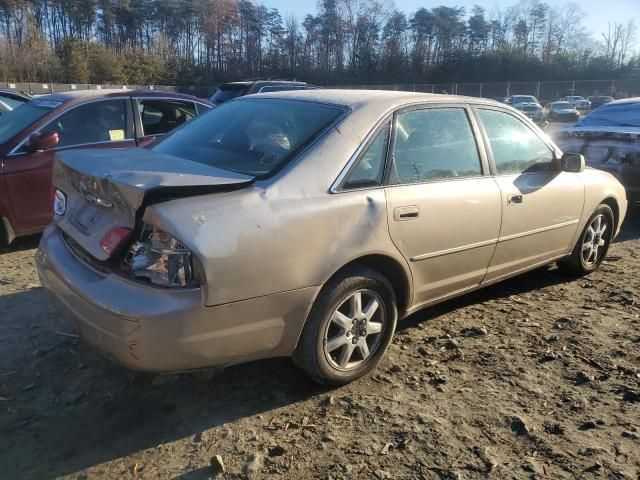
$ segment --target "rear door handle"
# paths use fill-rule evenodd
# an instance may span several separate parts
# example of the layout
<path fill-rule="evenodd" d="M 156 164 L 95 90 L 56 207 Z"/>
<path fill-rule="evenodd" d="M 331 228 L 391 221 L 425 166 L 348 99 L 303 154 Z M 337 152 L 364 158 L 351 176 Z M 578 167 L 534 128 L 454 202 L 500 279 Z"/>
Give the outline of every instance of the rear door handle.
<path fill-rule="evenodd" d="M 508 203 L 509 205 L 513 205 L 522 204 L 523 202 L 523 195 L 521 194 L 513 194 L 515 195 L 510 195 L 508 198 Z"/>
<path fill-rule="evenodd" d="M 394 210 L 394 221 L 405 221 L 415 219 L 419 217 L 419 206 L 403 206 L 401 207 L 396 207 Z"/>

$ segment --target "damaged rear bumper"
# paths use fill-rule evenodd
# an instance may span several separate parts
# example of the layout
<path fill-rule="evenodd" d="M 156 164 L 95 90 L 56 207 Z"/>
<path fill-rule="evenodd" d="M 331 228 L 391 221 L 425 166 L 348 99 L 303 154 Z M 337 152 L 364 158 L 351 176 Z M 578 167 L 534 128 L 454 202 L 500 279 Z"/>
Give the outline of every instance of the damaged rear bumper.
<path fill-rule="evenodd" d="M 44 231 L 36 258 L 36 262 L 42 286 L 51 293 L 66 318 L 72 322 L 82 338 L 115 361 L 131 369 L 158 372 L 181 371 L 231 364 L 275 356 L 288 356 L 293 352 L 316 290 L 312 287 L 211 307 L 204 306 L 200 289 L 174 290 L 157 288 L 131 281 L 117 274 L 100 272 L 84 263 L 69 250 L 55 225 L 51 225 Z"/>

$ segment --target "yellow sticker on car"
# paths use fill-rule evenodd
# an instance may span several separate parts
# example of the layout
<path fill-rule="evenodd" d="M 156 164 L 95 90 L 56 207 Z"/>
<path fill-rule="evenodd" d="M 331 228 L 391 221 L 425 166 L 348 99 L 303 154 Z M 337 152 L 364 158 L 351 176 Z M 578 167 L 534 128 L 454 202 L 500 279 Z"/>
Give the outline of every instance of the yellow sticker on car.
<path fill-rule="evenodd" d="M 113 141 L 124 140 L 125 138 L 124 130 L 109 130 L 109 136 L 111 141 Z"/>

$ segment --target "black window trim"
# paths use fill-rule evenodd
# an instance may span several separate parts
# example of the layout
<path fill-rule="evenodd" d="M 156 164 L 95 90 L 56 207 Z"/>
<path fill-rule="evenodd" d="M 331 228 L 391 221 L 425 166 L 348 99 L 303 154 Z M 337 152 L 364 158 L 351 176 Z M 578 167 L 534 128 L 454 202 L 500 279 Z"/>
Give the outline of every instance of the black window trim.
<path fill-rule="evenodd" d="M 498 174 L 495 161 L 488 134 L 478 114 L 478 110 L 487 110 L 496 111 L 510 116 L 519 121 L 526 127 L 549 148 L 552 154 L 553 158 L 552 162 L 556 163 L 561 158 L 562 153 L 544 133 L 540 131 L 531 120 L 519 111 L 514 111 L 494 105 L 480 104 L 473 104 L 471 109 L 477 125 L 481 133 L 481 137 L 486 151 L 492 177 L 499 177 L 540 174 L 542 172 L 531 172 L 509 173 Z"/>

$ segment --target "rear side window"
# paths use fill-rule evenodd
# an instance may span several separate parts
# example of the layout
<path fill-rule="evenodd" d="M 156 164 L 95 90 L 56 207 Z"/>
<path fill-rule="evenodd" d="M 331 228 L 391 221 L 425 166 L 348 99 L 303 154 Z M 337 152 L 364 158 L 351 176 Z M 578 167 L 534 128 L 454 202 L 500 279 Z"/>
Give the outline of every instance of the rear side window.
<path fill-rule="evenodd" d="M 463 108 L 432 108 L 434 109 L 415 110 L 399 114 L 397 119 L 395 144 L 393 149 L 394 159 L 394 174 L 399 183 L 412 183 L 481 176 L 482 172 L 480 159 L 475 140 L 466 112 Z"/>
<path fill-rule="evenodd" d="M 342 187 L 344 189 L 349 189 L 376 186 L 382 185 L 384 168 L 384 162 L 386 157 L 388 144 L 390 133 L 390 124 L 388 124 L 380 130 L 374 138 L 364 150 L 355 164 L 355 166 L 349 173 Z"/>
<path fill-rule="evenodd" d="M 214 105 L 217 105 L 226 102 L 235 98 L 241 96 L 245 95 L 248 87 L 245 85 L 222 85 L 213 95 L 210 100 Z"/>
<path fill-rule="evenodd" d="M 478 109 L 478 114 L 485 128 L 493 154 L 496 170 L 499 175 L 508 174 L 515 174 L 531 172 L 548 171 L 553 170 L 553 152 L 528 126 L 510 114 L 493 110 Z"/>
<path fill-rule="evenodd" d="M 157 100 L 138 100 L 138 108 L 141 118 L 144 136 L 153 135 L 162 135 L 187 122 L 196 116 L 196 111 L 195 104 L 189 101 Z"/>
<path fill-rule="evenodd" d="M 78 106 L 65 113 L 40 130 L 43 131 L 54 131 L 58 133 L 59 139 L 58 147 L 126 140 L 132 137 L 128 134 L 126 108 L 126 100 L 109 100 L 92 102 Z"/>

